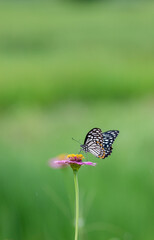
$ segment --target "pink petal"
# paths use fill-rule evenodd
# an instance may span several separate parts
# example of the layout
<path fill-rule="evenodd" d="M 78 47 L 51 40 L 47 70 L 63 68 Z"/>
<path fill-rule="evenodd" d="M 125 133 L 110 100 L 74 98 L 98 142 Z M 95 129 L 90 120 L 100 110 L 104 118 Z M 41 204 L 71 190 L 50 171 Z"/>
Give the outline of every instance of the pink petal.
<path fill-rule="evenodd" d="M 72 161 L 68 160 L 68 163 L 71 164 L 85 165 L 89 165 L 94 166 L 96 165 L 96 163 L 90 162 L 86 162 Z"/>
<path fill-rule="evenodd" d="M 88 165 L 95 166 L 96 164 L 97 163 L 89 162 L 83 162 L 84 165 Z"/>
<path fill-rule="evenodd" d="M 49 162 L 49 166 L 53 168 L 62 168 L 67 166 L 68 164 L 65 162 L 68 160 L 57 160 L 57 158 L 53 159 L 52 158 Z"/>
<path fill-rule="evenodd" d="M 96 164 L 97 163 L 89 162 L 76 161 L 68 160 L 70 159 L 62 160 L 57 160 L 57 158 L 53 159 L 52 158 L 49 162 L 49 165 L 54 168 L 60 168 L 68 166 L 70 164 L 84 165 L 88 165 L 95 166 Z"/>
<path fill-rule="evenodd" d="M 68 160 L 69 165 L 70 164 L 74 164 L 83 165 L 83 162 L 81 161 L 74 161 Z"/>

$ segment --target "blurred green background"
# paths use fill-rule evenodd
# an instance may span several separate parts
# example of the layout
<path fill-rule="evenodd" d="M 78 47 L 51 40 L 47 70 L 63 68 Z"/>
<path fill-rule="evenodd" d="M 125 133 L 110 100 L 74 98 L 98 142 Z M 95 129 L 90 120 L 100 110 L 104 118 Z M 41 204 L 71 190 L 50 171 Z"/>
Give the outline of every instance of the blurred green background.
<path fill-rule="evenodd" d="M 82 167 L 79 172 L 80 198 L 80 240 L 154 240 L 154 234 L 154 92 L 154 30 L 154 3 L 150 1 L 122 1 L 115 0 L 93 1 L 17 1 L 0 1 L 0 149 L 0 240 L 59 240 L 63 239 L 72 240 L 74 236 L 74 193 L 73 176 L 71 168 L 56 170 L 48 167 L 48 160 L 62 153 L 79 153 L 79 144 L 72 141 L 72 137 L 83 142 L 86 133 L 93 127 L 98 127 L 105 131 L 112 129 L 119 129 L 120 133 L 114 144 L 113 154 L 104 160 L 99 160 L 89 154 L 87 159 L 97 163 L 96 167 Z"/>

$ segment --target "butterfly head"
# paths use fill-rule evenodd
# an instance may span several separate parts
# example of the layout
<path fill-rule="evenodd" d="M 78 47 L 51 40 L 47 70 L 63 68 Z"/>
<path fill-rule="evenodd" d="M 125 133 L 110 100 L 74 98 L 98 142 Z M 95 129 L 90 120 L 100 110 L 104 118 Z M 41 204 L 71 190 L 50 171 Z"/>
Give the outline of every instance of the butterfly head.
<path fill-rule="evenodd" d="M 81 149 L 86 152 L 88 151 L 88 146 L 86 144 L 82 144 L 81 146 L 80 144 Z"/>

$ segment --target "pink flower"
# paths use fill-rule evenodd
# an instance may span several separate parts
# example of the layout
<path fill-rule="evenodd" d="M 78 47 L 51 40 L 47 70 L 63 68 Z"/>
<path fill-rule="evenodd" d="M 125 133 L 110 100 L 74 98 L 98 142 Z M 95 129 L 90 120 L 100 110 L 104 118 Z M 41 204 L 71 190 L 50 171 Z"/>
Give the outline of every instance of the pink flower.
<path fill-rule="evenodd" d="M 66 160 L 67 159 L 67 155 L 66 154 L 62 154 L 58 156 L 49 160 L 49 166 L 53 168 L 62 168 L 67 167 L 67 165 L 62 163 L 62 161 Z M 61 162 L 61 164 L 60 164 L 56 162 Z"/>
<path fill-rule="evenodd" d="M 77 170 L 83 165 L 88 165 L 95 166 L 96 164 L 97 163 L 89 162 L 85 162 L 87 161 L 83 162 L 82 159 L 84 158 L 82 154 L 76 154 L 78 155 L 72 154 L 68 155 L 65 159 L 65 156 L 63 159 L 59 159 L 59 157 L 54 159 L 51 159 L 49 163 L 50 166 L 54 168 L 59 168 L 70 165 L 71 166 L 73 170 Z"/>

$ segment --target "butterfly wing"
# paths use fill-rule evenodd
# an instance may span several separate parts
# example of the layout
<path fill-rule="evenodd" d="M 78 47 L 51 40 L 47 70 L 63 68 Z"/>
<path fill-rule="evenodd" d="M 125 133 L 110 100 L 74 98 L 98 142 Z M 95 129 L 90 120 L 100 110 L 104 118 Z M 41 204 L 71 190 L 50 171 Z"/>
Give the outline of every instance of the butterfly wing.
<path fill-rule="evenodd" d="M 91 141 L 95 141 L 102 138 L 102 133 L 101 129 L 97 128 L 94 128 L 90 130 L 87 134 L 85 138 L 84 143 L 85 144 L 89 143 Z"/>
<path fill-rule="evenodd" d="M 88 152 L 92 153 L 93 155 L 99 158 L 100 152 L 101 154 L 101 150 L 100 146 L 96 145 L 98 144 L 93 143 L 89 148 L 88 146 Z"/>
<path fill-rule="evenodd" d="M 96 128 L 94 128 L 88 132 L 85 139 L 84 144 L 85 145 L 87 146 L 87 151 L 91 153 L 95 156 L 99 158 L 106 155 L 105 154 L 103 147 L 103 141 L 102 134 L 103 134 L 101 130 L 102 129 Z"/>
<path fill-rule="evenodd" d="M 105 152 L 105 156 L 102 158 L 104 158 L 111 154 L 112 152 L 112 145 L 117 136 L 118 136 L 119 132 L 118 130 L 109 130 L 111 131 L 104 132 L 102 133 L 103 143 L 103 147 Z"/>

